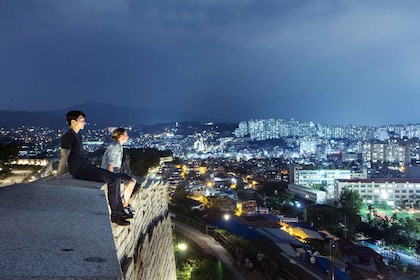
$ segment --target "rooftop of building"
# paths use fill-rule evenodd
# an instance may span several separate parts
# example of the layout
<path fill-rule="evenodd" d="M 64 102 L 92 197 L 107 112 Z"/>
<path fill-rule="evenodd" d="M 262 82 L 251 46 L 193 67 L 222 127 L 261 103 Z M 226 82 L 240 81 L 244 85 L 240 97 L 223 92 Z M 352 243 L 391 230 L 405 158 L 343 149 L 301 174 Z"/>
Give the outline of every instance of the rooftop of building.
<path fill-rule="evenodd" d="M 420 178 L 370 178 L 368 179 L 337 179 L 338 182 L 342 182 L 357 183 L 357 182 L 364 183 L 420 183 Z"/>

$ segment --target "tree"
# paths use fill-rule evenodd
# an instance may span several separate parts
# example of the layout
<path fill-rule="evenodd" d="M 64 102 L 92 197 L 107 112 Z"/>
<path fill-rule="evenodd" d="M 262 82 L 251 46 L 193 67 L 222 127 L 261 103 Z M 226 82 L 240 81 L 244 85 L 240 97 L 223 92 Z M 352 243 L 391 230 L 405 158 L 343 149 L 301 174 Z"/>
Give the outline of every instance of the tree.
<path fill-rule="evenodd" d="M 408 247 L 415 247 L 419 236 L 418 234 L 418 230 L 417 225 L 414 220 L 408 217 L 404 217 L 406 218 L 401 218 L 394 222 L 397 223 L 400 227 L 399 235 L 405 242 L 401 245 L 404 245 Z"/>
<path fill-rule="evenodd" d="M 343 189 L 340 195 L 339 201 L 342 209 L 347 213 L 347 215 L 353 216 L 357 216 L 359 212 L 363 205 L 363 200 L 358 192 L 346 188 L 344 189 Z"/>
<path fill-rule="evenodd" d="M 8 175 L 10 172 L 10 165 L 13 160 L 17 160 L 18 158 L 19 148 L 18 150 L 18 145 L 14 143 L 4 144 L 0 143 L 0 172 L 2 168 Z"/>
<path fill-rule="evenodd" d="M 247 201 L 249 197 L 248 192 L 247 190 L 246 190 L 241 189 L 237 190 L 237 197 L 239 201 Z"/>
<path fill-rule="evenodd" d="M 343 218 L 343 209 L 338 209 L 332 206 L 326 205 L 315 205 L 307 208 L 308 217 L 308 221 L 318 228 L 326 229 L 330 232 L 336 235 L 340 235 L 342 232 L 342 228 L 340 228 L 340 223 Z"/>
<path fill-rule="evenodd" d="M 370 205 L 368 205 L 368 210 L 367 217 L 369 225 L 371 224 L 373 218 L 373 214 L 375 210 L 374 206 Z"/>
<path fill-rule="evenodd" d="M 363 205 L 363 200 L 358 192 L 350 190 L 351 189 L 344 188 L 340 195 L 339 202 L 344 212 L 345 218 L 345 230 L 349 230 L 351 234 L 354 230 L 354 228 L 358 223 L 360 219 L 359 216 L 359 212 Z"/>
<path fill-rule="evenodd" d="M 234 201 L 228 198 L 216 198 L 209 200 L 209 208 L 214 209 L 216 209 L 220 211 L 234 211 L 236 207 L 236 205 L 234 205 Z"/>
<path fill-rule="evenodd" d="M 287 183 L 283 181 L 265 181 L 263 185 L 263 192 L 268 196 L 278 195 L 281 193 L 286 191 L 287 189 Z"/>

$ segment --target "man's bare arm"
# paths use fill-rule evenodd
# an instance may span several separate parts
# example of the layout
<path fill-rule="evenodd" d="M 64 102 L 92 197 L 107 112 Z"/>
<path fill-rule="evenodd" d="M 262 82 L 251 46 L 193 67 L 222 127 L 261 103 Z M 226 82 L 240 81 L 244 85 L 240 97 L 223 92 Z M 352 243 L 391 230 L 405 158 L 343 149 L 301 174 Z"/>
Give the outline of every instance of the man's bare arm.
<path fill-rule="evenodd" d="M 67 163 L 68 158 L 71 151 L 70 149 L 63 149 L 62 147 L 61 152 L 61 156 L 60 161 L 58 166 L 57 175 L 56 174 L 57 179 L 61 178 L 62 174 Z"/>

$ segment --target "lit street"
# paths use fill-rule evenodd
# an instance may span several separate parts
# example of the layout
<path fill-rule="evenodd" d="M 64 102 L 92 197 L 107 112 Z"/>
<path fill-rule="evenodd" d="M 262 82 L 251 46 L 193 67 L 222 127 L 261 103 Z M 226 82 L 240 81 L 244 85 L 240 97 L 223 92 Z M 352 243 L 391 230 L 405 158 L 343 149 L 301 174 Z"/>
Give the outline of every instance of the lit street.
<path fill-rule="evenodd" d="M 242 280 L 246 280 L 250 279 L 254 280 L 265 279 L 265 278 L 261 273 L 257 272 L 252 272 L 248 275 L 237 270 L 233 265 L 229 252 L 218 242 L 214 238 L 199 231 L 189 226 L 184 224 L 177 221 L 172 221 L 175 225 L 175 230 L 190 239 L 195 243 L 203 250 L 208 253 L 218 258 L 233 274 L 235 278 L 234 279 Z"/>

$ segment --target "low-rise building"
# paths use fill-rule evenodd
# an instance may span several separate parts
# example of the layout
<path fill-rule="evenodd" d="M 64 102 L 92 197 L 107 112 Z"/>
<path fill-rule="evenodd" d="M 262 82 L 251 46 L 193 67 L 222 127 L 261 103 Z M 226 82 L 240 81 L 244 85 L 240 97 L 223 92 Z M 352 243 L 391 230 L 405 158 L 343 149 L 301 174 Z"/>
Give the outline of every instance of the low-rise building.
<path fill-rule="evenodd" d="M 289 184 L 288 186 L 288 190 L 298 196 L 307 200 L 312 201 L 318 204 L 324 204 L 326 201 L 326 192 L 312 188 L 294 184 Z"/>
<path fill-rule="evenodd" d="M 342 190 L 346 188 L 353 191 L 357 191 L 363 199 L 365 204 L 384 204 L 393 207 L 397 206 L 416 205 L 420 204 L 420 179 L 394 178 L 387 178 L 379 179 L 350 180 L 337 180 L 335 184 L 335 199 L 338 200 Z"/>

